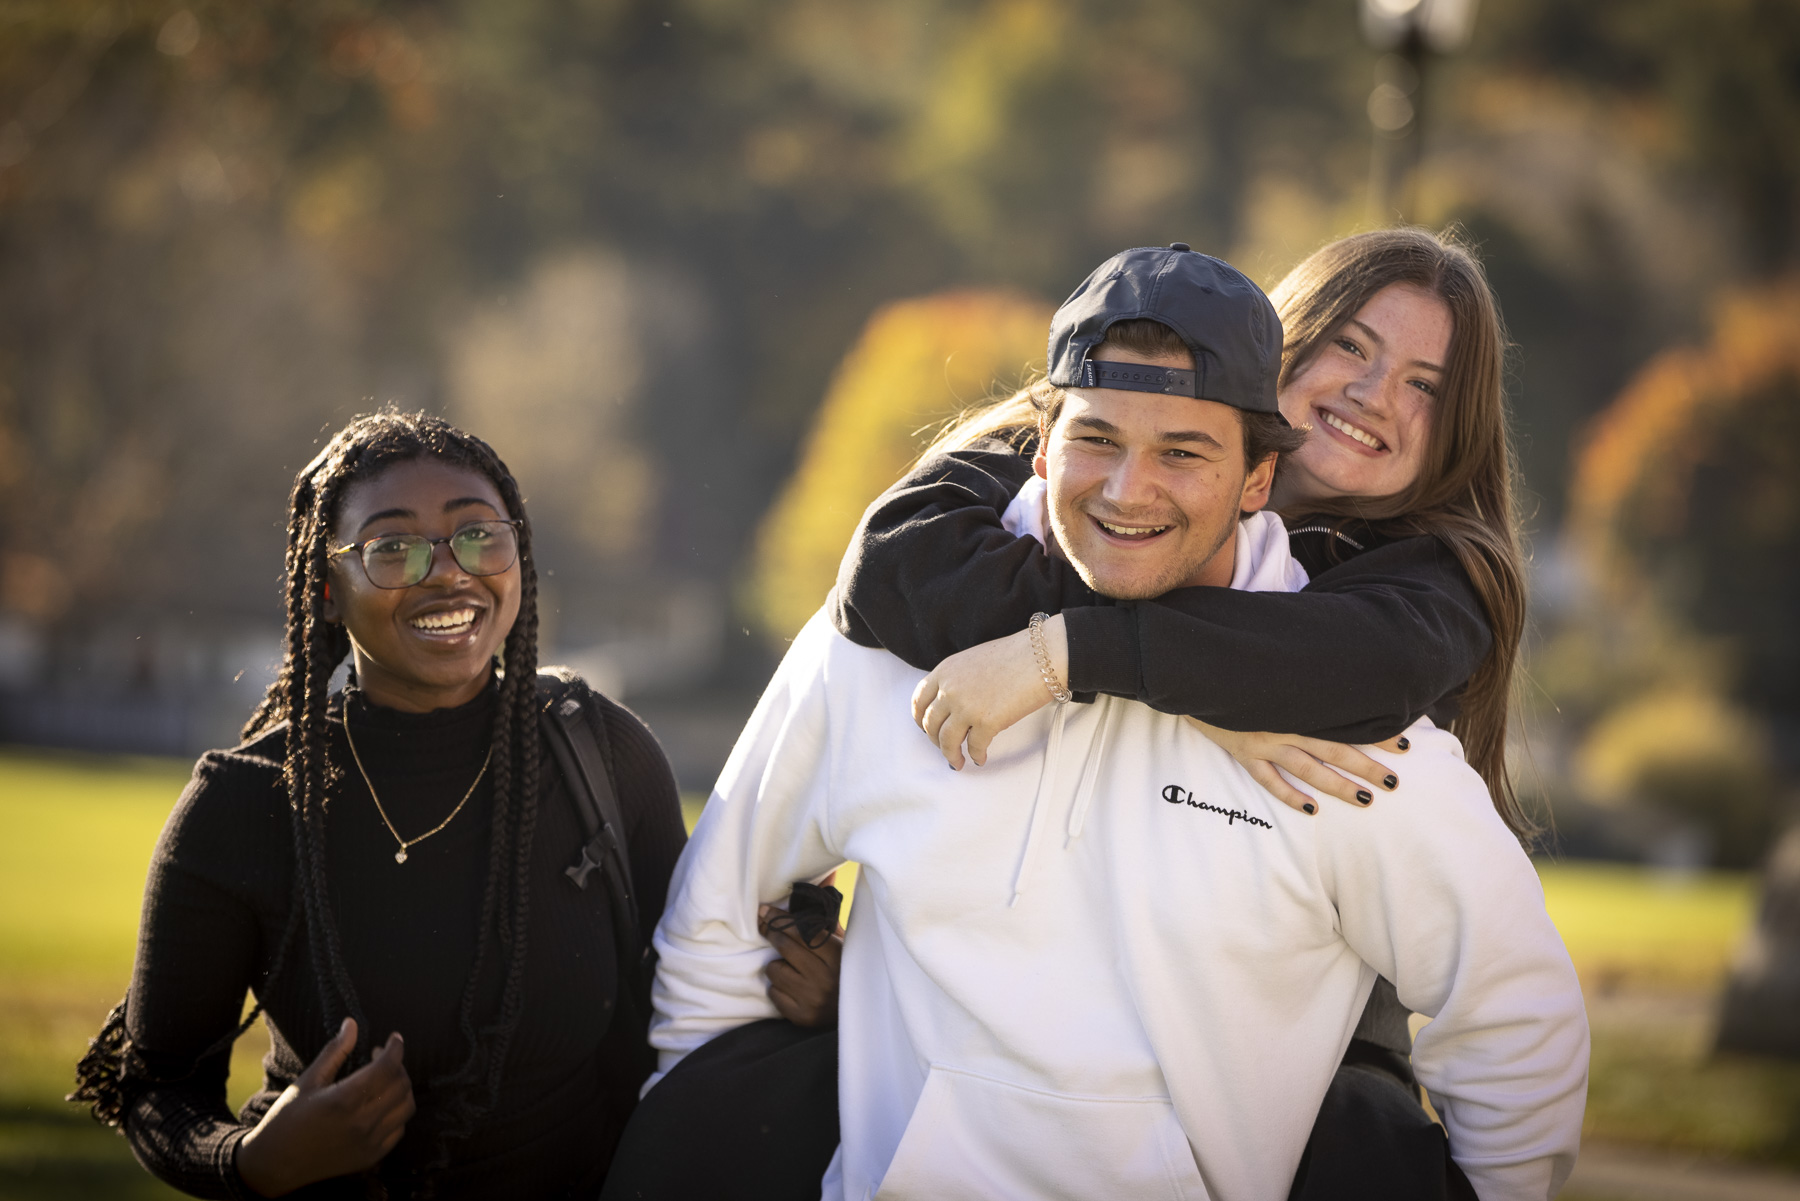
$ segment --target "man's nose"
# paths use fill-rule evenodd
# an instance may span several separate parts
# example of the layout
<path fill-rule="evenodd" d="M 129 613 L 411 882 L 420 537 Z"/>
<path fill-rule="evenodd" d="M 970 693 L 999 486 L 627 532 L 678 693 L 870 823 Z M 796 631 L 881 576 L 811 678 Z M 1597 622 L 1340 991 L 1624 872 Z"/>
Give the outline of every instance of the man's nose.
<path fill-rule="evenodd" d="M 1157 502 L 1160 491 L 1153 462 L 1146 456 L 1138 454 L 1123 455 L 1109 474 L 1104 496 L 1109 503 L 1123 510 L 1153 505 Z"/>

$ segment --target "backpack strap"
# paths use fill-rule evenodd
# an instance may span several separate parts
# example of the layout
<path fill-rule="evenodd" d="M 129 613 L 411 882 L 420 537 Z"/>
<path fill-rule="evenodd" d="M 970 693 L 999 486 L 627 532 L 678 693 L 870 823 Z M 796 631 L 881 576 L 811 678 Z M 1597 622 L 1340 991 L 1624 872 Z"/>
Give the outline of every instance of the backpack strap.
<path fill-rule="evenodd" d="M 586 838 L 575 862 L 563 872 L 577 888 L 586 890 L 590 876 L 598 870 L 611 893 L 622 962 L 640 967 L 645 954 L 626 844 L 626 825 L 605 762 L 598 716 L 586 713 L 593 691 L 569 668 L 551 667 L 538 674 L 538 685 L 547 696 L 539 717 L 545 742 L 558 764 Z"/>

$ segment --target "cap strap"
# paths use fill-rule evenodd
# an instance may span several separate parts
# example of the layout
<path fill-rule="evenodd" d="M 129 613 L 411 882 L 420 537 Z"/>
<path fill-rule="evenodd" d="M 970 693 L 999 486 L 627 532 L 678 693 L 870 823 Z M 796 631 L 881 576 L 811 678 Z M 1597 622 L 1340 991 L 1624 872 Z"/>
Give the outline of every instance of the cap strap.
<path fill-rule="evenodd" d="M 1197 395 L 1197 372 L 1190 370 L 1111 361 L 1097 361 L 1089 359 L 1083 363 L 1078 386 L 1140 391 L 1193 397 Z"/>

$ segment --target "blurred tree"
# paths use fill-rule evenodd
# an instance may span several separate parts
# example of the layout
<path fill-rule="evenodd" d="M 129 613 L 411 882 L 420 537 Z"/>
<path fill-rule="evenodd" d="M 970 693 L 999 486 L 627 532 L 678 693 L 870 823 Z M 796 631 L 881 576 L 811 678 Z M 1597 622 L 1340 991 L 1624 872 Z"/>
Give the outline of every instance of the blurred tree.
<path fill-rule="evenodd" d="M 1773 782 L 1765 731 L 1759 716 L 1723 699 L 1702 680 L 1672 680 L 1628 699 L 1604 713 L 1585 739 L 1578 764 L 1586 791 L 1602 803 L 1645 802 L 1706 832 L 1710 843 L 1702 852 L 1712 862 L 1738 867 L 1756 864 L 1767 850 L 1773 826 Z"/>
<path fill-rule="evenodd" d="M 1598 792 L 1650 798 L 1710 829 L 1721 862 L 1745 866 L 1761 858 L 1779 815 L 1780 770 L 1791 779 L 1800 764 L 1800 643 L 1792 621 L 1800 601 L 1800 286 L 1781 284 L 1733 295 L 1719 306 L 1712 339 L 1701 347 L 1669 351 L 1652 361 L 1594 424 L 1579 456 L 1571 493 L 1571 533 L 1596 575 L 1603 624 L 1627 629 L 1690 628 L 1725 652 L 1709 656 L 1694 645 L 1680 658 L 1659 654 L 1640 640 L 1620 642 L 1593 628 L 1564 639 L 1563 654 L 1584 637 L 1588 651 L 1643 665 L 1636 688 L 1614 689 L 1597 712 L 1584 755 L 1587 776 Z"/>
<path fill-rule="evenodd" d="M 1050 306 L 1013 293 L 957 292 L 891 304 L 874 315 L 841 366 L 805 442 L 797 469 L 768 515 L 758 536 L 754 607 L 767 633 L 789 640 L 822 603 L 836 578 L 839 561 L 866 506 L 903 472 L 945 420 L 973 404 L 1021 382 L 1033 365 L 1040 371 Z"/>
<path fill-rule="evenodd" d="M 1427 219 L 1462 219 L 1479 240 L 1517 345 L 1510 382 L 1531 514 L 1542 529 L 1560 525 L 1574 436 L 1661 347 L 1702 335 L 1711 299 L 1720 288 L 1793 269 L 1800 218 L 1800 6 L 1789 0 L 1603 0 L 1573 5 L 1550 0 L 1489 0 L 1481 6 L 1474 44 L 1440 76 L 1439 119 L 1428 150 Z"/>
<path fill-rule="evenodd" d="M 1746 702 L 1800 731 L 1800 636 L 1792 617 L 1800 608 L 1800 284 L 1786 283 L 1731 295 L 1719 305 L 1711 342 L 1697 348 L 1670 351 L 1653 360 L 1595 423 L 1580 454 L 1571 490 L 1571 527 L 1614 589 L 1628 590 L 1648 582 L 1662 603 L 1706 633 L 1730 639 L 1738 649 L 1738 690 Z M 1790 746 L 1789 763 L 1800 763 Z"/>
<path fill-rule="evenodd" d="M 1776 275 L 1800 263 L 1800 4 L 1792 0 L 1593 0 L 1576 6 L 1552 0 L 1511 0 L 1482 7 L 1489 61 L 1504 60 L 1544 77 L 1582 81 L 1597 94 L 1617 96 L 1635 106 L 1637 123 L 1653 127 L 1664 156 L 1697 170 L 1725 195 L 1746 236 L 1743 262 L 1757 275 Z"/>
<path fill-rule="evenodd" d="M 367 96 L 347 114 L 316 112 L 295 97 L 320 79 L 333 84 L 331 32 L 358 18 L 352 4 L 184 8 L 75 1 L 10 7 L 0 56 L 0 260 L 7 264 L 0 302 L 0 371 L 19 454 L 0 551 L 0 596 L 11 611 L 67 633 L 123 611 L 147 620 L 196 603 L 216 616 L 266 611 L 279 547 L 270 545 L 269 527 L 281 520 L 281 485 L 270 480 L 271 462 L 293 469 L 333 399 L 356 394 L 343 369 L 359 338 L 350 298 L 322 240 L 288 224 L 289 208 L 356 130 L 382 123 L 379 98 Z M 369 188 L 338 187 L 337 229 L 354 224 Z"/>
<path fill-rule="evenodd" d="M 1578 455 L 1570 492 L 1570 534 L 1591 573 L 1597 594 L 1584 618 L 1564 629 L 1539 657 L 1538 679 L 1559 699 L 1575 701 L 1567 718 L 1588 727 L 1578 764 L 1590 796 L 1644 800 L 1708 830 L 1718 863 L 1746 867 L 1768 858 L 1760 917 L 1728 984 L 1718 1040 L 1720 1049 L 1795 1056 L 1794 1014 L 1800 1003 L 1800 907 L 1794 904 L 1799 825 L 1768 853 L 1800 766 L 1800 638 L 1792 628 L 1800 597 L 1800 287 L 1789 281 L 1731 293 L 1717 307 L 1710 339 L 1700 346 L 1668 351 L 1648 363 L 1591 427 Z"/>

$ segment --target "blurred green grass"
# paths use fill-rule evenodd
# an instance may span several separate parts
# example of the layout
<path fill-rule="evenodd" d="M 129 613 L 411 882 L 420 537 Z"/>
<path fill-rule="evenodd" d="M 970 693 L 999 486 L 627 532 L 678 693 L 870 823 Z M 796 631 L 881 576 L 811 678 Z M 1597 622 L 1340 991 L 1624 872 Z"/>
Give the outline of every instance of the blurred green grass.
<path fill-rule="evenodd" d="M 1672 873 L 1619 864 L 1561 863 L 1538 865 L 1549 909 L 1581 978 L 1593 1035 L 1585 1138 L 1800 1168 L 1800 1064 L 1712 1054 L 1717 999 L 1732 957 L 1755 915 L 1758 879 L 1749 873 Z"/>
<path fill-rule="evenodd" d="M 136 1163 L 122 1139 L 61 1099 L 73 1086 L 73 1065 L 129 984 L 139 906 L 149 857 L 167 814 L 190 776 L 191 764 L 175 760 L 0 750 L 0 1015 L 0 1201 L 78 1198 L 163 1199 L 181 1196 L 152 1179 Z M 260 1059 L 268 1044 L 260 1025 L 240 1040 L 233 1057 L 231 1103 L 239 1105 L 260 1082 Z"/>
<path fill-rule="evenodd" d="M 0 960 L 9 975 L 48 973 L 66 979 L 117 979 L 120 963 L 129 964 L 134 945 L 135 919 L 151 847 L 174 800 L 188 778 L 189 765 L 166 760 L 82 757 L 6 752 L 0 755 Z"/>
<path fill-rule="evenodd" d="M 1548 909 L 1588 990 L 1604 992 L 1625 988 L 1712 990 L 1722 980 L 1736 946 L 1752 919 L 1757 897 L 1755 876 L 1739 872 L 1665 872 L 1623 863 L 1539 863 Z"/>
<path fill-rule="evenodd" d="M 129 1199 L 175 1197 L 137 1168 L 122 1140 L 60 1099 L 72 1085 L 72 1065 L 128 983 L 144 870 L 161 825 L 188 776 L 189 764 L 174 761 L 67 755 L 0 749 L 0 1070 L 0 1201 L 103 1197 Z M 1737 872 L 1671 877 L 1624 865 L 1540 864 L 1547 902 L 1581 974 L 1594 1024 L 1594 1066 L 1587 1125 L 1590 1136 L 1757 1160 L 1795 1162 L 1800 1156 L 1800 1066 L 1710 1056 L 1711 1000 L 1755 906 L 1755 880 Z M 258 1083 L 265 1037 L 259 1027 L 241 1041 L 233 1060 L 232 1099 L 234 1106 Z M 704 798 L 682 797 L 690 826 Z"/>

